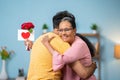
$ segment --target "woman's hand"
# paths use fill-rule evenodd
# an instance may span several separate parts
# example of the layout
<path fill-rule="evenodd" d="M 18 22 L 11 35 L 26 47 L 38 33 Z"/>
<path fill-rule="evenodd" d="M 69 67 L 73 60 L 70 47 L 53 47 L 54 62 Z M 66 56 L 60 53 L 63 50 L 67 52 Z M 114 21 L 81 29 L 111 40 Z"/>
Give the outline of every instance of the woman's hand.
<path fill-rule="evenodd" d="M 41 42 L 46 46 L 46 45 L 50 43 L 50 42 L 54 37 L 54 36 L 50 38 L 49 38 L 48 34 L 47 36 L 44 36 Z"/>
<path fill-rule="evenodd" d="M 44 44 L 49 43 L 49 37 L 48 36 L 44 36 L 41 42 Z"/>
<path fill-rule="evenodd" d="M 50 53 L 53 53 L 54 51 L 54 50 L 50 44 L 50 42 L 54 37 L 54 36 L 50 38 L 48 36 L 44 36 L 46 37 L 43 37 L 42 41 L 41 41 L 45 47 L 49 50 Z"/>

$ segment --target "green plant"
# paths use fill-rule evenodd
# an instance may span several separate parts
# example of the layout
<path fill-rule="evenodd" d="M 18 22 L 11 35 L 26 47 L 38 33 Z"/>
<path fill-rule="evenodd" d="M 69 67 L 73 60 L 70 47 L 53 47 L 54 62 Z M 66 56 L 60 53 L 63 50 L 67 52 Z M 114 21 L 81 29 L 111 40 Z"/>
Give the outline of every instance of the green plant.
<path fill-rule="evenodd" d="M 15 52 L 13 50 L 9 51 L 7 51 L 7 47 L 5 46 L 3 47 L 1 47 L 0 54 L 2 60 L 6 60 L 9 59 L 11 54 Z"/>
<path fill-rule="evenodd" d="M 43 24 L 42 30 L 43 29 L 48 29 L 48 25 L 47 24 Z"/>
<path fill-rule="evenodd" d="M 98 28 L 97 24 L 92 24 L 91 29 L 93 30 L 97 30 Z"/>

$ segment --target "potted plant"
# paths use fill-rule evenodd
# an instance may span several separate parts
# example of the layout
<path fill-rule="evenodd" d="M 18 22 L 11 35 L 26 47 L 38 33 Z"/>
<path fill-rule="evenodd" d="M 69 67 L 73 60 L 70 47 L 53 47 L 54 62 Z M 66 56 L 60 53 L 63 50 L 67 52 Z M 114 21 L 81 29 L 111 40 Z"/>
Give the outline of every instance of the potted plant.
<path fill-rule="evenodd" d="M 2 65 L 0 75 L 0 80 L 7 80 L 8 78 L 7 72 L 6 69 L 6 63 L 7 59 L 9 59 L 12 55 L 14 52 L 13 50 L 9 51 L 8 51 L 6 46 L 2 46 L 0 51 L 0 55 L 2 60 Z"/>
<path fill-rule="evenodd" d="M 93 33 L 97 33 L 98 26 L 96 25 L 98 24 L 93 23 L 95 24 L 92 24 L 91 28 L 93 31 Z"/>
<path fill-rule="evenodd" d="M 42 31 L 43 29 L 43 33 L 46 33 L 48 29 L 48 25 L 46 24 L 47 23 L 43 24 Z"/>

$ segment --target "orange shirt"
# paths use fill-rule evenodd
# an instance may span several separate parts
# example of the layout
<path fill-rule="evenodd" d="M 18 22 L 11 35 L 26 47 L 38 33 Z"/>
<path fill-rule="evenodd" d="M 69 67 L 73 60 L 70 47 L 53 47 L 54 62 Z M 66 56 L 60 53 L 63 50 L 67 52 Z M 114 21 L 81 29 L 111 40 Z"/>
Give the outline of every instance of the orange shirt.
<path fill-rule="evenodd" d="M 60 71 L 56 71 L 54 72 L 52 68 L 52 56 L 50 52 L 49 54 L 49 52 L 46 48 L 41 42 L 42 38 L 47 35 L 50 37 L 55 36 L 57 37 L 55 38 L 51 41 L 51 45 L 58 51 L 62 54 L 67 49 L 70 47 L 68 43 L 65 43 L 64 40 L 63 42 L 59 36 L 52 32 L 50 32 L 45 34 L 44 34 L 39 37 L 34 43 L 31 51 L 30 58 L 30 62 L 28 72 L 27 80 L 60 80 L 61 76 L 61 72 Z M 63 47 L 58 47 L 58 45 L 61 46 Z"/>

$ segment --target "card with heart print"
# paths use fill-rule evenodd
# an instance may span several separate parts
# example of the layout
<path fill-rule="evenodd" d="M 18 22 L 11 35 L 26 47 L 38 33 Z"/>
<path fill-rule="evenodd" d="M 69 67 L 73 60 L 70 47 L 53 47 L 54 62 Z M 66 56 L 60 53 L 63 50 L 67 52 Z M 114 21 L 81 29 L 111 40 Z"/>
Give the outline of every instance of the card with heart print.
<path fill-rule="evenodd" d="M 32 40 L 30 41 L 34 41 L 34 29 L 32 33 L 31 33 L 27 30 L 18 30 L 18 39 L 19 41 L 23 41 L 27 39 Z"/>

